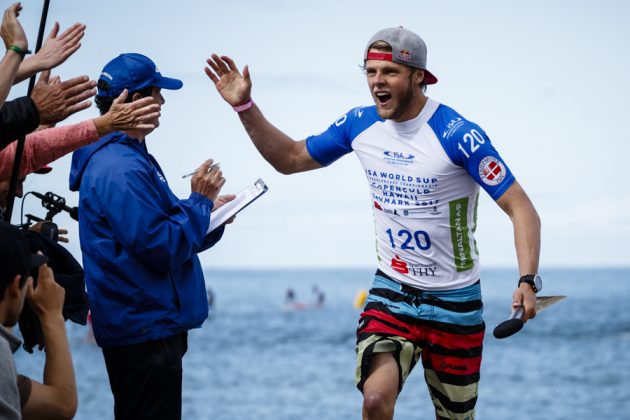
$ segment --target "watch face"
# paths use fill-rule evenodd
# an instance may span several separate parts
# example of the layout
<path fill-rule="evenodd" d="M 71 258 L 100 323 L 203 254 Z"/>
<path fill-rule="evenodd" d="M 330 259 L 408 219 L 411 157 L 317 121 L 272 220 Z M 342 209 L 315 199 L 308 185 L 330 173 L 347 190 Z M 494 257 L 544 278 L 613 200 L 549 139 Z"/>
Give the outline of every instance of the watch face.
<path fill-rule="evenodd" d="M 534 283 L 537 290 L 539 292 L 541 291 L 543 286 L 542 285 L 542 280 L 540 276 L 538 275 L 537 274 L 534 278 Z"/>
<path fill-rule="evenodd" d="M 529 284 L 531 286 L 535 293 L 537 293 L 541 291 L 543 286 L 541 277 L 538 275 L 524 275 L 519 281 L 519 285 L 524 282 Z"/>

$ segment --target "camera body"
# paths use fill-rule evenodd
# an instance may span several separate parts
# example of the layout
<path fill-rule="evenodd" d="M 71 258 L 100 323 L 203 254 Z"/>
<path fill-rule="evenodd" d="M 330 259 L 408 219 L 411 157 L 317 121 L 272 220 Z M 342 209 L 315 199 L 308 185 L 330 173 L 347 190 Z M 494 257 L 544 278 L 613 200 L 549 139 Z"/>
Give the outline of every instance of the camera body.
<path fill-rule="evenodd" d="M 49 220 L 47 220 L 43 222 L 40 233 L 50 238 L 57 243 L 58 239 L 59 231 L 57 224 Z"/>

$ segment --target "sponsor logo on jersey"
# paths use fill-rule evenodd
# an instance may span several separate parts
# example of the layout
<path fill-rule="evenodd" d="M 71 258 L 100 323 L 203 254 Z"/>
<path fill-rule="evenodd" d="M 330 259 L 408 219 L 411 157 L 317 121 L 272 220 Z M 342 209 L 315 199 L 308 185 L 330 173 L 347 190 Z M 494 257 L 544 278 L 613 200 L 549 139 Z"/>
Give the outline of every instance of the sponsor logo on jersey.
<path fill-rule="evenodd" d="M 384 159 L 386 163 L 399 166 L 407 166 L 413 163 L 415 159 L 414 155 L 408 153 L 393 151 L 383 151 Z"/>
<path fill-rule="evenodd" d="M 400 50 L 397 57 L 402 61 L 406 62 L 410 62 L 411 60 L 411 55 L 410 51 L 406 50 Z"/>
<path fill-rule="evenodd" d="M 455 266 L 457 272 L 461 272 L 469 270 L 474 267 L 474 262 L 471 253 L 469 234 L 470 230 L 468 224 L 468 213 L 467 215 L 469 201 L 468 196 L 460 199 L 454 200 L 449 202 L 449 213 L 451 236 Z"/>
<path fill-rule="evenodd" d="M 492 156 L 487 156 L 483 159 L 482 159 L 479 165 L 479 175 L 481 179 L 484 183 L 488 185 L 493 186 L 500 184 L 505 178 L 506 174 L 506 169 L 504 165 L 496 157 Z"/>
<path fill-rule="evenodd" d="M 443 212 L 439 211 L 437 205 L 433 205 L 432 203 L 436 203 L 440 200 L 436 200 L 434 201 L 427 201 L 420 203 L 416 203 L 426 207 L 410 209 L 403 209 L 403 216 L 409 216 L 413 217 L 415 215 L 420 214 L 424 214 L 428 212 L 432 215 L 438 215 Z"/>
<path fill-rule="evenodd" d="M 417 277 L 434 277 L 438 268 L 436 263 L 430 263 L 426 264 L 420 263 L 410 263 L 403 260 L 397 255 L 394 256 L 396 257 L 391 260 L 391 267 L 396 271 L 403 274 L 410 274 Z"/>
<path fill-rule="evenodd" d="M 409 263 L 408 268 L 411 274 L 418 277 L 433 277 L 436 275 L 437 267 L 436 263 L 425 264 L 419 263 L 415 263 L 410 265 Z"/>
<path fill-rule="evenodd" d="M 460 126 L 464 124 L 463 118 L 459 117 L 452 120 L 447 124 L 446 128 L 443 132 L 442 138 L 447 138 L 451 136 L 455 130 L 457 130 Z"/>
<path fill-rule="evenodd" d="M 388 157 L 392 158 L 401 159 L 412 159 L 416 156 L 409 154 L 407 154 L 399 152 L 387 151 L 382 152 Z"/>
<path fill-rule="evenodd" d="M 396 256 L 391 261 L 391 267 L 396 271 L 403 274 L 408 274 L 409 272 L 408 267 L 406 262 L 401 259 L 398 255 L 394 255 Z"/>

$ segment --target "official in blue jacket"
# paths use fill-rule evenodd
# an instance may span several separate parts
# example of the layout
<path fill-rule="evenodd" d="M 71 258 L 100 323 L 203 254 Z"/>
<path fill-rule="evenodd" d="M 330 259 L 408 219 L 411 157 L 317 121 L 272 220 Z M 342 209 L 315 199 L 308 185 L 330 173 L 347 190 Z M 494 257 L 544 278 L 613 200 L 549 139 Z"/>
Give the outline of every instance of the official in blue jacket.
<path fill-rule="evenodd" d="M 73 153 L 69 188 L 80 192 L 79 207 L 80 239 L 95 338 L 102 348 L 115 403 L 116 419 L 181 419 L 182 358 L 187 348 L 187 330 L 201 326 L 208 314 L 204 276 L 197 254 L 213 246 L 222 237 L 224 226 L 207 234 L 212 210 L 235 197 L 218 195 L 225 181 L 218 166 L 211 169 L 212 160 L 206 161 L 192 178 L 190 198 L 181 200 L 173 194 L 157 161 L 148 152 L 144 139 L 154 128 L 140 129 L 113 133 Z M 99 79 L 96 102 L 102 115 L 106 113 L 115 98 L 124 90 L 128 90 L 127 100 L 135 100 L 152 95 L 158 104 L 164 105 L 161 89 L 177 90 L 183 86 L 180 80 L 163 77 L 148 57 L 131 53 L 118 56 L 106 65 Z M 153 127 L 159 126 L 159 120 L 144 122 Z"/>

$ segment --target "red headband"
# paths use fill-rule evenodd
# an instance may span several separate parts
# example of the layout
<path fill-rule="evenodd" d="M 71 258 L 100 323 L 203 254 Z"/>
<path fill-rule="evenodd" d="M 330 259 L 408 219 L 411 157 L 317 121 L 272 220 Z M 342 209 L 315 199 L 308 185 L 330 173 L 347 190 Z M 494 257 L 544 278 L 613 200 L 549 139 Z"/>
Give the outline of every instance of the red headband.
<path fill-rule="evenodd" d="M 367 60 L 377 60 L 388 61 L 392 61 L 392 53 L 369 52 L 368 52 L 367 56 Z"/>

